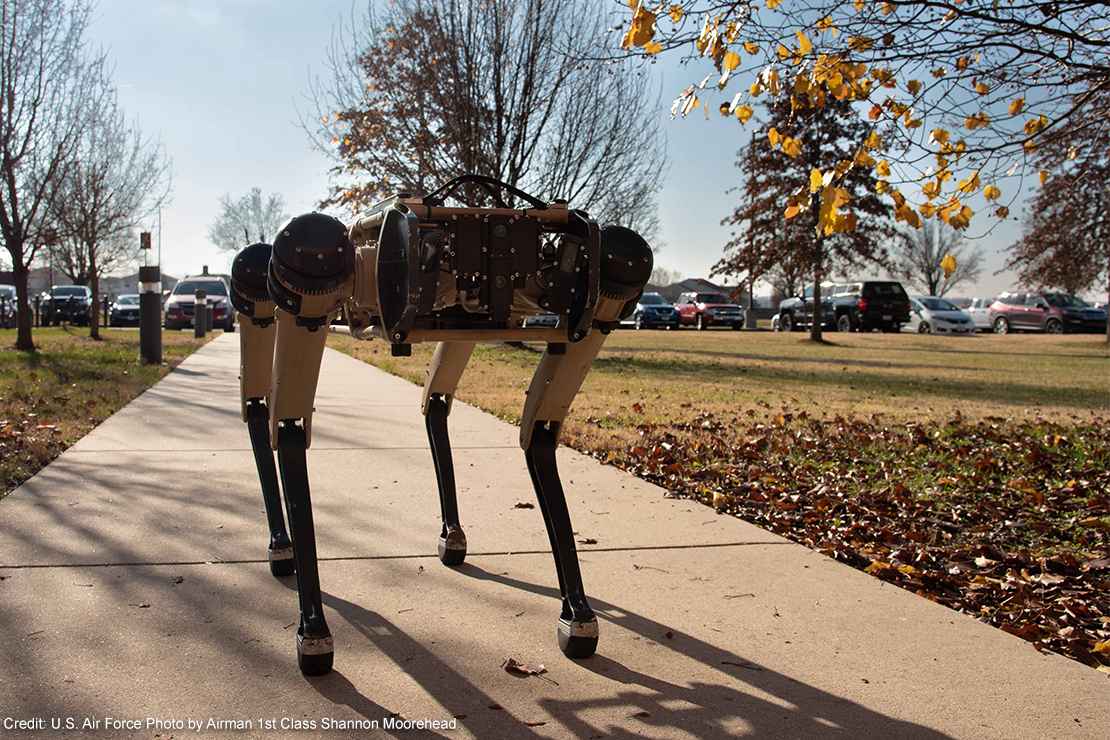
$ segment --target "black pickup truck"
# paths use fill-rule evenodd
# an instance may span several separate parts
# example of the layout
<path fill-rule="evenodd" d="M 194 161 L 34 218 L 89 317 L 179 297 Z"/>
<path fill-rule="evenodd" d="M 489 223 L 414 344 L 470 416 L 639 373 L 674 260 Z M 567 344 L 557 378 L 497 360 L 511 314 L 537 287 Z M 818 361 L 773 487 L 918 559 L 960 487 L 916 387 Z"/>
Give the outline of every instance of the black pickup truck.
<path fill-rule="evenodd" d="M 44 292 L 41 297 L 40 310 L 43 325 L 58 325 L 64 322 L 81 325 L 88 325 L 90 321 L 90 313 L 92 302 L 91 290 L 85 286 L 73 285 L 53 286 L 50 291 Z"/>
<path fill-rule="evenodd" d="M 866 281 L 859 282 L 830 284 L 822 287 L 822 324 L 824 328 L 841 331 L 870 331 L 878 329 L 884 332 L 898 332 L 903 324 L 909 322 L 911 301 L 900 283 L 893 281 Z M 782 331 L 800 330 L 811 325 L 813 318 L 813 305 L 812 286 L 805 289 L 804 295 L 782 301 L 779 307 L 779 325 Z"/>

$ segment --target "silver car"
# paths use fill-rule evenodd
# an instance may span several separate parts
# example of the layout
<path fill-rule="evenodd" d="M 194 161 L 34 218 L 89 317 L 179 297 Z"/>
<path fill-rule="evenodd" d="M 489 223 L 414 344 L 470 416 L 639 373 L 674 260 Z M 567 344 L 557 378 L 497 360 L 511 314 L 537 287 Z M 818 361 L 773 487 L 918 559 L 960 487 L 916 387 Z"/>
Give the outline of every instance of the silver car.
<path fill-rule="evenodd" d="M 911 313 L 910 320 L 903 329 L 920 333 L 972 335 L 976 332 L 975 324 L 969 314 L 945 299 L 933 296 L 918 296 L 911 299 Z"/>

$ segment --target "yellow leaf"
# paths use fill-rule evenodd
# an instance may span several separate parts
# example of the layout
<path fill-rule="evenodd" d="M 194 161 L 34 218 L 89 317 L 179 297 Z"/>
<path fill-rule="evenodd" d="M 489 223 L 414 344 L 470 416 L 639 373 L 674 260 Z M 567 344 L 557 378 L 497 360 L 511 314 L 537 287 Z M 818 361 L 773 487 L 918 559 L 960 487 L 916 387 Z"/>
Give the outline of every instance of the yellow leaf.
<path fill-rule="evenodd" d="M 737 106 L 734 113 L 737 118 L 742 124 L 746 124 L 748 120 L 750 120 L 753 114 L 753 109 L 747 104 Z"/>
<path fill-rule="evenodd" d="M 788 48 L 781 44 L 778 44 L 776 51 L 777 55 L 780 60 L 784 60 L 788 59 L 792 56 L 792 52 Z"/>
<path fill-rule="evenodd" d="M 917 96 L 920 91 L 922 87 L 922 83 L 917 80 L 909 80 L 907 83 L 907 89 L 912 95 Z"/>
<path fill-rule="evenodd" d="M 934 78 L 938 79 L 944 77 L 946 74 L 946 69 L 937 67 L 931 70 L 931 74 Z"/>
<path fill-rule="evenodd" d="M 955 256 L 948 252 L 940 261 L 939 265 L 943 271 L 946 278 L 949 278 L 957 270 L 957 262 Z"/>
<path fill-rule="evenodd" d="M 872 130 L 864 143 L 864 147 L 870 150 L 874 150 L 880 148 L 882 143 L 881 138 L 877 131 Z"/>
<path fill-rule="evenodd" d="M 883 2 L 881 8 L 883 15 L 888 15 L 894 12 L 894 7 L 892 3 L 888 2 Z"/>
<path fill-rule="evenodd" d="M 956 66 L 957 70 L 962 71 L 966 70 L 970 64 L 970 60 L 966 57 L 959 57 L 956 62 Z"/>
<path fill-rule="evenodd" d="M 779 146 L 780 141 L 782 141 L 782 137 L 775 127 L 771 127 L 768 132 L 768 139 L 773 149 Z"/>
<path fill-rule="evenodd" d="M 816 27 L 820 32 L 829 31 L 836 35 L 837 29 L 833 19 L 829 16 L 824 16 L 816 22 Z"/>
<path fill-rule="evenodd" d="M 1030 119 L 1025 123 L 1024 128 L 1025 133 L 1031 136 L 1038 133 L 1047 125 L 1048 121 L 1047 117 L 1041 114 L 1039 117 Z"/>
<path fill-rule="evenodd" d="M 865 6 L 865 0 L 854 0 L 854 8 L 857 13 L 862 11 Z"/>
<path fill-rule="evenodd" d="M 921 119 L 912 119 L 908 118 L 904 121 L 904 125 L 909 129 L 915 129 L 921 127 L 922 123 L 923 123 Z"/>
<path fill-rule="evenodd" d="M 876 174 L 883 177 L 889 177 L 891 172 L 888 160 L 881 160 L 875 168 Z"/>
<path fill-rule="evenodd" d="M 1046 170 L 1039 170 L 1039 179 L 1042 186 L 1046 184 L 1047 180 L 1049 179 L 1050 173 Z"/>
<path fill-rule="evenodd" d="M 669 14 L 672 22 L 679 23 L 684 16 L 684 10 L 682 6 L 674 4 L 669 7 Z"/>
<path fill-rule="evenodd" d="M 653 40 L 645 44 L 643 48 L 646 54 L 650 55 L 654 55 L 660 53 L 663 49 L 662 45 L 658 42 Z"/>
<path fill-rule="evenodd" d="M 937 210 L 936 206 L 930 203 L 926 203 L 921 205 L 918 209 L 921 214 L 926 218 L 931 218 L 935 214 Z"/>
<path fill-rule="evenodd" d="M 637 6 L 632 19 L 632 23 L 621 43 L 622 48 L 629 49 L 635 46 L 643 47 L 651 41 L 654 35 L 656 16 L 641 3 Z"/>
<path fill-rule="evenodd" d="M 775 9 L 781 4 L 781 0 L 765 0 L 766 7 L 769 9 Z"/>
<path fill-rule="evenodd" d="M 801 154 L 801 146 L 799 141 L 791 137 L 785 137 L 782 141 L 782 151 L 792 158 L 795 158 Z"/>
<path fill-rule="evenodd" d="M 948 142 L 950 134 L 947 130 L 940 128 L 932 129 L 930 136 L 931 140 L 939 144 L 944 144 Z"/>
<path fill-rule="evenodd" d="M 983 195 L 988 200 L 996 200 L 1002 195 L 1000 190 L 995 184 L 990 184 L 983 189 Z"/>
<path fill-rule="evenodd" d="M 985 112 L 980 112 L 965 118 L 965 126 L 970 130 L 974 130 L 980 128 L 984 128 L 989 125 L 990 121 L 989 117 Z"/>
<path fill-rule="evenodd" d="M 1009 213 L 1009 209 L 1005 206 L 1001 206 L 995 211 L 995 215 L 1000 219 L 1005 219 Z"/>
<path fill-rule="evenodd" d="M 1110 639 L 1096 643 L 1092 651 L 1099 654 L 1110 655 Z"/>
<path fill-rule="evenodd" d="M 896 220 L 904 222 L 914 228 L 920 228 L 922 223 L 917 212 L 908 205 L 904 203 L 895 209 L 895 216 Z"/>
<path fill-rule="evenodd" d="M 979 171 L 975 170 L 969 177 L 962 180 L 957 184 L 957 190 L 963 193 L 968 194 L 974 193 L 979 187 L 980 182 L 979 177 Z"/>
<path fill-rule="evenodd" d="M 814 193 L 821 189 L 823 185 L 823 177 L 821 171 L 816 168 L 812 168 L 810 174 L 810 183 L 809 188 L 811 193 Z"/>
<path fill-rule="evenodd" d="M 800 30 L 796 32 L 796 36 L 799 45 L 798 52 L 803 55 L 808 55 L 813 49 L 813 45 L 806 35 Z"/>
<path fill-rule="evenodd" d="M 800 213 L 801 209 L 800 205 L 796 204 L 791 204 L 784 210 L 784 218 L 788 220 L 794 218 Z"/>
<path fill-rule="evenodd" d="M 756 55 L 759 51 L 759 46 L 755 42 L 749 41 L 744 41 L 743 46 L 744 50 L 750 55 Z"/>
<path fill-rule="evenodd" d="M 975 86 L 976 92 L 981 95 L 986 95 L 990 92 L 990 88 L 987 84 L 982 82 L 978 82 Z"/>
<path fill-rule="evenodd" d="M 1024 98 L 1016 98 L 1010 103 L 1009 107 L 1009 111 L 1010 115 L 1018 115 L 1023 110 L 1024 104 Z"/>
<path fill-rule="evenodd" d="M 722 62 L 722 67 L 725 72 L 731 72 L 739 66 L 741 59 L 739 54 L 733 51 L 728 51 L 724 56 Z"/>
<path fill-rule="evenodd" d="M 848 46 L 850 50 L 863 52 L 872 48 L 874 41 L 868 37 L 864 36 L 853 36 L 848 39 Z"/>
<path fill-rule="evenodd" d="M 940 182 L 936 180 L 932 180 L 922 185 L 922 193 L 930 200 L 931 200 L 939 196 L 940 192 Z"/>
<path fill-rule="evenodd" d="M 877 120 L 882 114 L 882 108 L 876 104 L 871 107 L 869 111 L 868 118 L 873 121 Z"/>

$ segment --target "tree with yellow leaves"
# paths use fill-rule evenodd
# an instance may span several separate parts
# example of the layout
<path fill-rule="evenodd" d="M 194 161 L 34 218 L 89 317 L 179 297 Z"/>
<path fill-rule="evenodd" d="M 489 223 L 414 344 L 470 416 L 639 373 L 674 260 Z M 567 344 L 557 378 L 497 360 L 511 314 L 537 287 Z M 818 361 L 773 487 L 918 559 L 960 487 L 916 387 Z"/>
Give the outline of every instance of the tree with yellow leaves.
<path fill-rule="evenodd" d="M 683 53 L 702 58 L 714 71 L 682 92 L 671 111 L 683 116 L 699 105 L 718 106 L 711 98 L 719 95 L 721 112 L 747 122 L 755 100 L 764 96 L 788 100 L 794 110 L 821 109 L 835 100 L 852 104 L 868 130 L 856 143 L 863 160 L 852 159 L 851 168 L 867 168 L 877 176 L 879 193 L 893 205 L 899 220 L 915 228 L 931 217 L 965 231 L 978 210 L 1004 219 L 1037 150 L 1064 135 L 1069 121 L 1085 114 L 1110 127 L 1110 110 L 1099 93 L 1110 89 L 1110 4 L 1060 0 L 753 0 L 740 2 L 629 0 L 631 16 L 621 46 L 631 54 Z M 792 156 L 793 142 L 783 141 L 782 151 Z M 835 187 L 846 170 L 829 183 Z"/>
<path fill-rule="evenodd" d="M 772 97 L 766 101 L 764 121 L 759 126 L 750 145 L 738 154 L 737 165 L 743 174 L 741 205 L 721 223 L 735 227 L 721 260 L 713 267 L 713 275 L 741 277 L 751 283 L 777 268 L 801 272 L 813 283 L 815 312 L 810 338 L 822 339 L 821 284 L 831 273 L 869 264 L 888 265 L 888 246 L 894 237 L 893 208 L 875 194 L 875 177 L 869 168 L 853 168 L 837 174 L 864 128 L 849 103 L 837 101 L 818 109 L 792 110 L 788 100 Z M 807 183 L 801 192 L 797 187 L 798 180 Z"/>

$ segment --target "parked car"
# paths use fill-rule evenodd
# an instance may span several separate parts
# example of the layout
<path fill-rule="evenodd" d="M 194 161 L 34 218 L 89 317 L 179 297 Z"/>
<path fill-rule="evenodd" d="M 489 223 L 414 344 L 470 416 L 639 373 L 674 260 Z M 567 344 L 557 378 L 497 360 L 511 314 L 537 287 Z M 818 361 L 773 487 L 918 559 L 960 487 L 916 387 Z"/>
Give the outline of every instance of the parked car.
<path fill-rule="evenodd" d="M 525 317 L 522 324 L 522 328 L 557 328 L 560 318 L 558 314 L 550 313 L 544 313 Z"/>
<path fill-rule="evenodd" d="M 894 281 L 865 281 L 859 282 L 832 284 L 822 287 L 822 327 L 842 331 L 871 331 L 877 329 L 887 332 L 896 332 L 910 320 L 910 301 L 901 284 Z M 779 323 L 782 331 L 794 331 L 809 327 L 812 323 L 814 312 L 813 289 L 808 286 L 801 296 L 784 300 L 779 304 Z"/>
<path fill-rule="evenodd" d="M 80 325 L 87 325 L 90 321 L 90 312 L 92 308 L 92 293 L 88 287 L 76 285 L 55 286 L 41 294 L 40 309 L 41 322 L 45 325 L 58 325 L 64 322 Z"/>
<path fill-rule="evenodd" d="M 679 314 L 675 307 L 659 293 L 649 292 L 642 295 L 633 311 L 627 318 L 622 320 L 621 324 L 625 326 L 633 326 L 637 329 L 663 328 L 672 329 L 679 329 Z"/>
<path fill-rule="evenodd" d="M 136 294 L 124 294 L 117 297 L 111 304 L 109 310 L 109 326 L 113 327 L 130 326 L 138 326 L 140 322 L 140 296 Z"/>
<path fill-rule="evenodd" d="M 168 329 L 179 329 L 193 326 L 195 307 L 195 294 L 197 290 L 204 290 L 206 294 L 206 303 L 212 308 L 212 326 L 230 332 L 234 331 L 234 312 L 231 308 L 227 285 L 221 277 L 213 275 L 189 276 L 178 282 L 164 303 L 164 326 Z"/>
<path fill-rule="evenodd" d="M 970 315 L 977 331 L 988 331 L 993 330 L 990 313 L 990 307 L 996 299 L 992 298 L 973 298 L 969 307 L 965 311 Z"/>
<path fill-rule="evenodd" d="M 911 318 L 905 327 L 919 333 L 971 335 L 977 331 L 972 317 L 966 312 L 945 299 L 932 296 L 919 296 L 911 299 Z"/>
<path fill-rule="evenodd" d="M 17 296 L 15 287 L 11 285 L 4 285 L 0 284 L 0 328 L 13 328 L 16 324 Z"/>
<path fill-rule="evenodd" d="M 699 331 L 714 326 L 730 326 L 735 330 L 743 329 L 744 322 L 744 310 L 722 293 L 688 292 L 681 294 L 675 306 L 679 319 L 679 326 L 695 326 Z"/>
<path fill-rule="evenodd" d="M 1081 332 L 1093 332 L 1102 333 L 1106 331 L 1107 310 L 1094 308 L 1076 296 L 1057 292 L 1009 292 L 1001 294 L 992 305 L 990 312 L 994 333 L 1004 334 L 1014 331 L 1042 331 L 1048 333 Z"/>

